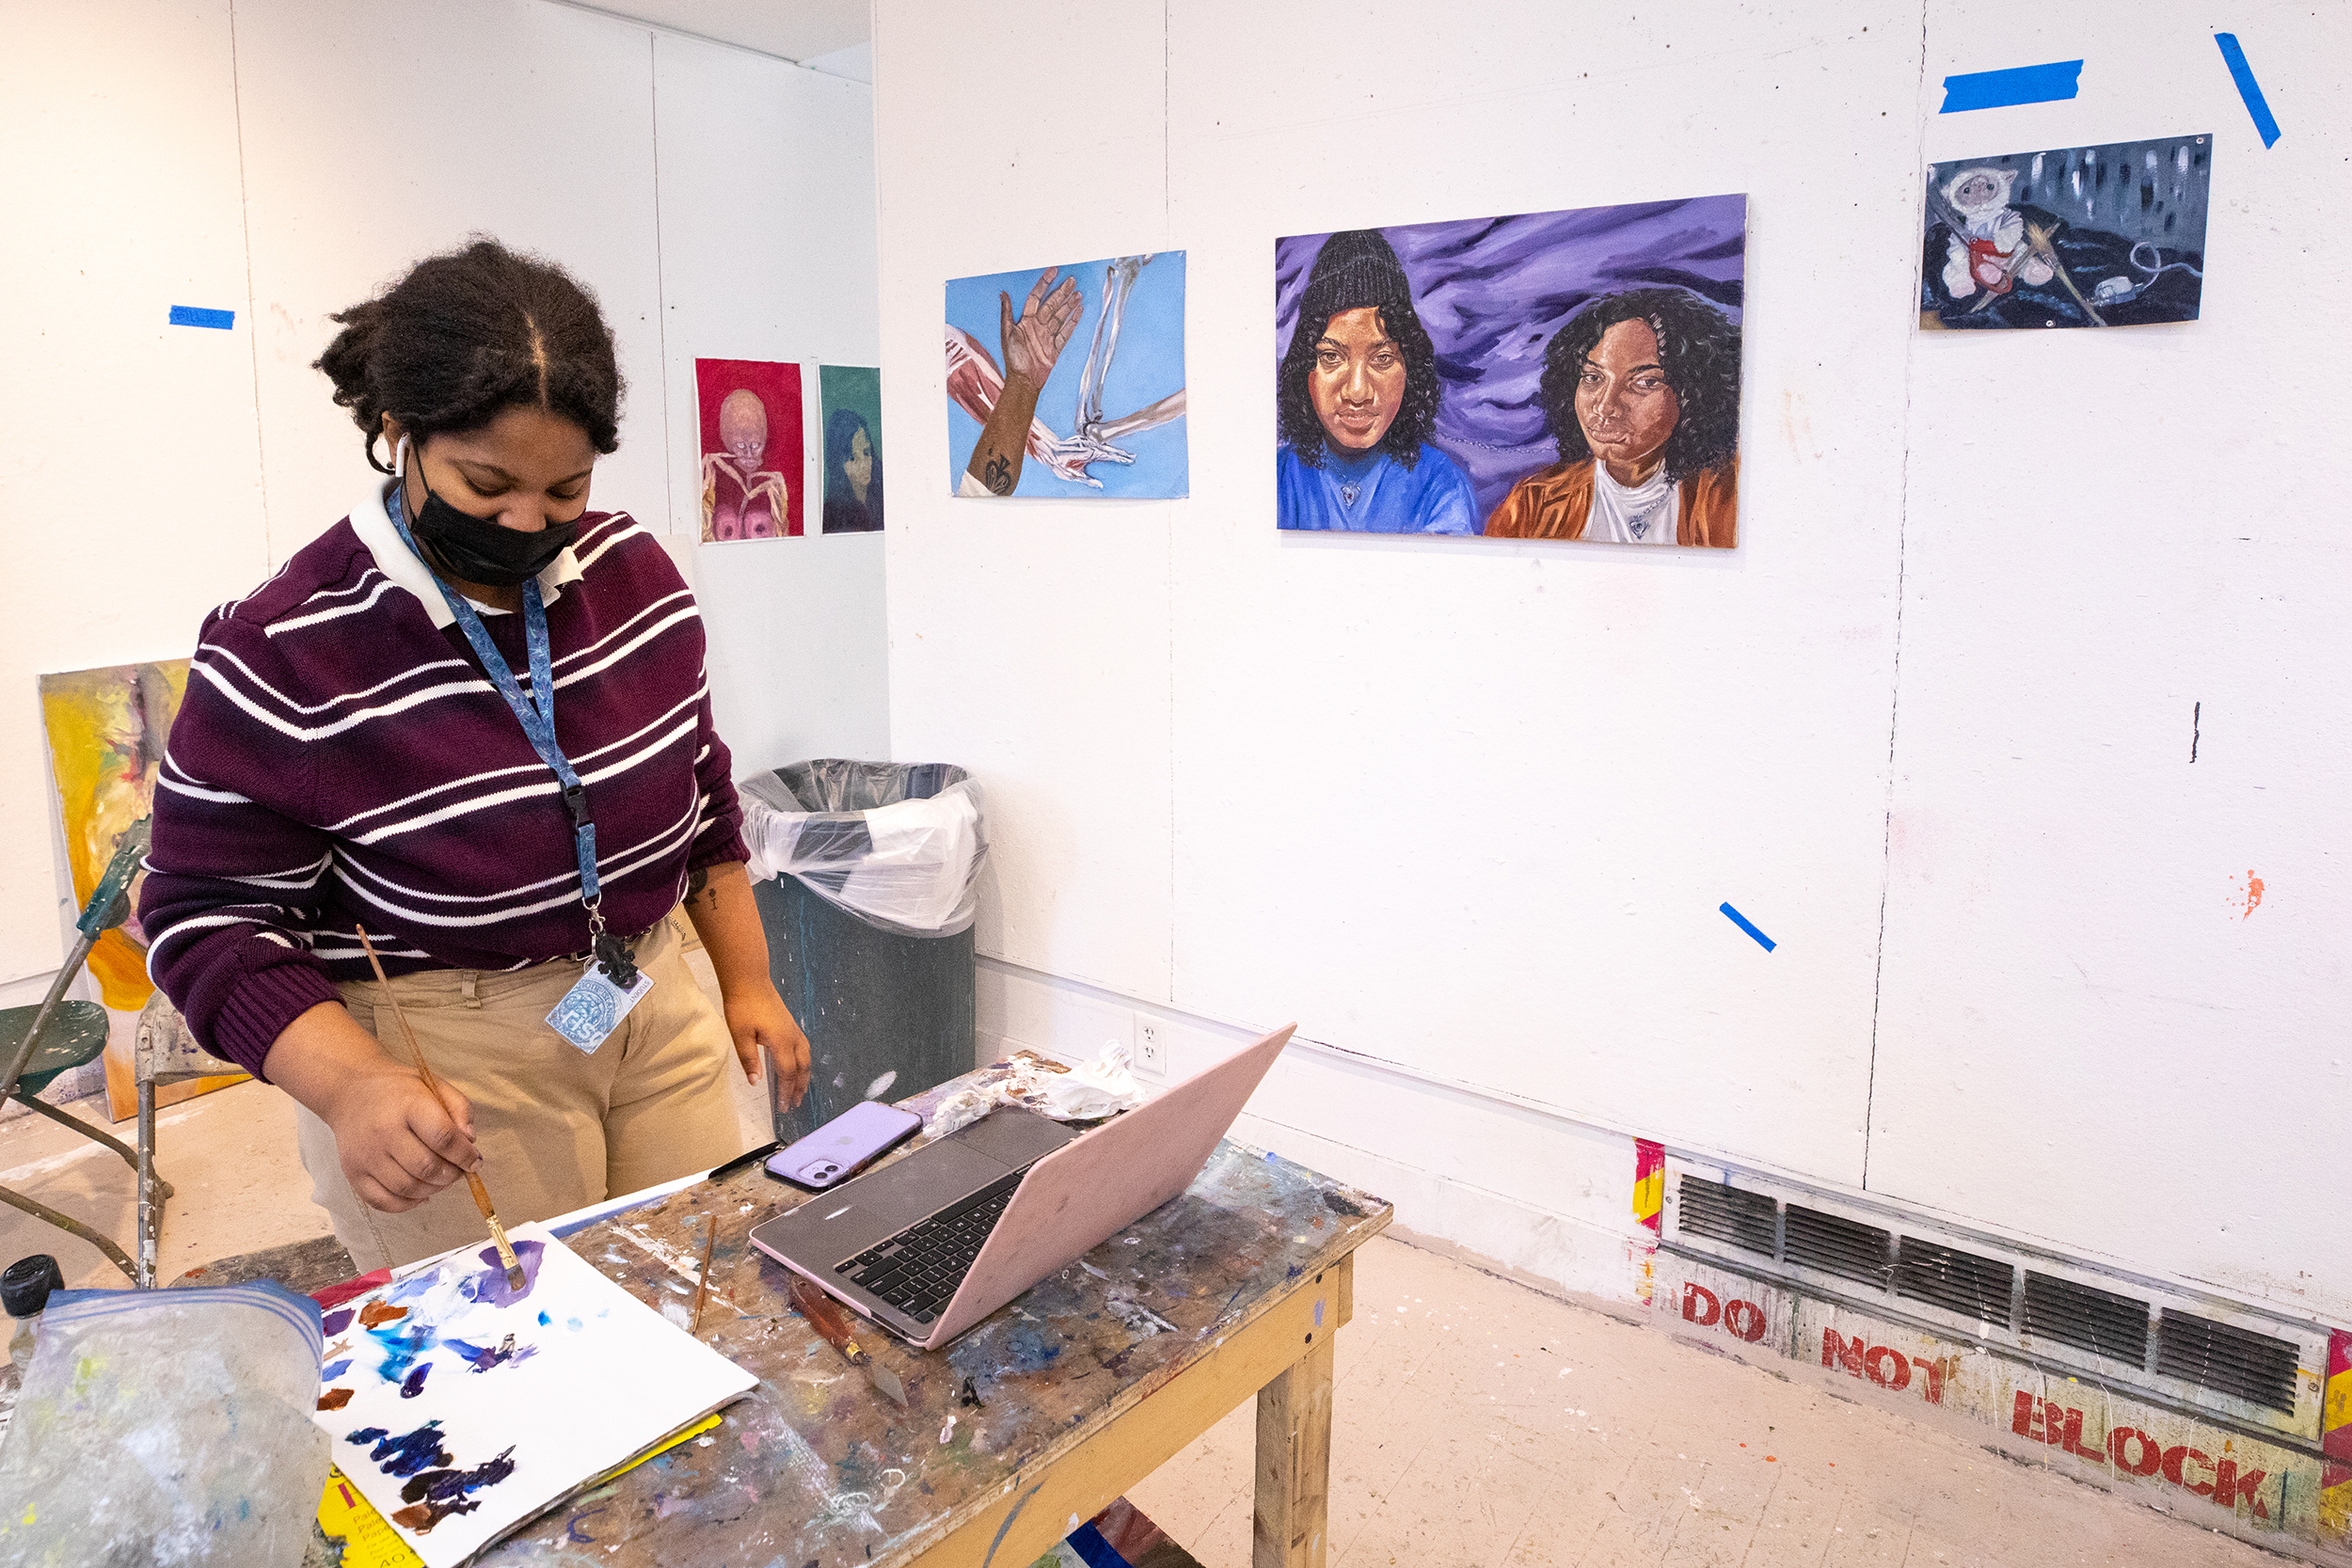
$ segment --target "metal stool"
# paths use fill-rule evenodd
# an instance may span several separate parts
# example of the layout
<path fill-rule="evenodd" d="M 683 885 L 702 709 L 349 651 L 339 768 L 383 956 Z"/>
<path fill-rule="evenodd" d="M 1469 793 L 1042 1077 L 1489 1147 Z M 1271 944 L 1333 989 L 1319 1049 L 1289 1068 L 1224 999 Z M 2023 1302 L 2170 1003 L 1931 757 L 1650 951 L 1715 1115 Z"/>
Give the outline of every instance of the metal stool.
<path fill-rule="evenodd" d="M 161 1189 L 153 1200 L 158 1211 L 171 1190 L 151 1170 L 151 1117 L 141 1117 L 138 1149 L 35 1098 L 60 1073 L 102 1055 L 108 1032 L 105 1011 L 99 1004 L 62 1000 L 101 935 L 129 918 L 128 883 L 149 847 L 151 821 L 143 818 L 128 831 L 76 922 L 77 941 L 40 1005 L 0 1011 L 0 1048 L 10 1053 L 5 1076 L 0 1076 L 0 1099 L 8 1099 L 119 1153 L 140 1178 L 142 1212 L 150 1201 L 150 1187 Z M 114 1242 L 75 1219 L 10 1190 L 0 1188 L 0 1200 L 90 1242 L 137 1285 L 151 1285 L 152 1269 L 143 1280 L 131 1259 Z M 142 1085 L 142 1105 L 150 1094 Z"/>
<path fill-rule="evenodd" d="M 158 990 L 142 1010 L 137 1026 L 135 1055 L 137 1100 L 137 1148 L 135 1163 L 140 1189 L 136 1265 L 133 1279 L 137 1289 L 155 1289 L 159 1238 L 166 1199 L 172 1196 L 172 1187 L 153 1173 L 156 1085 L 209 1076 L 242 1073 L 245 1069 L 204 1051 L 164 993 Z"/>

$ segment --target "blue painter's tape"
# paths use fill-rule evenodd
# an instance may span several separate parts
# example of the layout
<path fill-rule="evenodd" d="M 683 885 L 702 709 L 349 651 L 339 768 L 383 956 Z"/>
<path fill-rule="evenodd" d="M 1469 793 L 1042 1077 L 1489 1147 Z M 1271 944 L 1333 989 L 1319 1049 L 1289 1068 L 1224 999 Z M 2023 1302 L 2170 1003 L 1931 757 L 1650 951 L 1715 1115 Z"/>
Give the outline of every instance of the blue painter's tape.
<path fill-rule="evenodd" d="M 2281 134 L 2237 39 L 2231 33 L 2216 33 L 2216 40 L 2266 149 L 2274 145 Z"/>
<path fill-rule="evenodd" d="M 169 325 L 176 325 L 228 330 L 233 328 L 235 314 L 234 310 L 175 305 L 169 308 Z"/>
<path fill-rule="evenodd" d="M 1772 951 L 1777 944 L 1728 903 L 1724 902 L 1720 907 L 1720 911 L 1768 952 Z"/>
<path fill-rule="evenodd" d="M 1947 96 L 1939 111 L 1944 114 L 2072 99 L 2077 96 L 2079 74 L 2084 61 L 2077 59 L 2010 69 L 1947 76 L 1944 81 Z"/>

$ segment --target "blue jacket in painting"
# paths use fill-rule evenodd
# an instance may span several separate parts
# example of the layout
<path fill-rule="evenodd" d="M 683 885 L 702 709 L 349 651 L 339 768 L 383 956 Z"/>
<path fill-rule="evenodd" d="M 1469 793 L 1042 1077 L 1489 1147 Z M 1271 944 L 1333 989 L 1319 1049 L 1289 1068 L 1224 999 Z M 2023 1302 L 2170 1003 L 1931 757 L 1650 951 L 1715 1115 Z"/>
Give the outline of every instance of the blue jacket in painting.
<path fill-rule="evenodd" d="M 1449 455 L 1423 442 L 1416 463 L 1409 470 L 1382 450 L 1359 457 L 1327 451 L 1321 467 L 1308 467 L 1289 446 L 1278 452 L 1278 527 L 1287 530 L 1474 534 L 1479 531 L 1470 485 L 1462 468 Z"/>

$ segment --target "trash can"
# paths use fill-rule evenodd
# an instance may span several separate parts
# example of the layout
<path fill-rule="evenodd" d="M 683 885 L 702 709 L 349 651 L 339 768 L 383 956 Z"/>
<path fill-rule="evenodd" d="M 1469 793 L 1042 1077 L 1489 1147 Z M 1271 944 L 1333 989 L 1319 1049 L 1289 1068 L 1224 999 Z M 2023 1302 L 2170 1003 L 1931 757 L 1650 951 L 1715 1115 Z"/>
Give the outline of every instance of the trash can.
<path fill-rule="evenodd" d="M 975 917 L 977 874 L 987 847 L 977 786 L 962 768 L 818 758 L 740 783 L 754 890 L 778 990 L 811 1042 L 811 1090 L 797 1109 L 781 1106 L 772 1071 L 768 1076 L 775 1136 L 789 1143 L 866 1099 L 898 1100 L 931 1087 L 975 1066 Z"/>

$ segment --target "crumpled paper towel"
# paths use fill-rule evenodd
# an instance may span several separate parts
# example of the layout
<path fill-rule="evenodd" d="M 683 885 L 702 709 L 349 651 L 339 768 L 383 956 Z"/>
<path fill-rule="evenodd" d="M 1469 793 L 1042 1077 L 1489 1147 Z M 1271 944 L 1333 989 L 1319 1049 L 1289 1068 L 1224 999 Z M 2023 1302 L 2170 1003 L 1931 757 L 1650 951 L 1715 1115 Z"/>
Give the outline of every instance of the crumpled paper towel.
<path fill-rule="evenodd" d="M 1061 1121 L 1094 1120 L 1141 1105 L 1148 1097 L 1130 1070 L 1127 1048 L 1116 1041 L 1107 1041 L 1099 1055 L 1073 1069 L 1058 1071 L 1028 1059 L 1015 1058 L 1011 1071 L 1003 1079 L 961 1090 L 939 1102 L 925 1129 L 929 1136 L 943 1137 L 970 1125 L 1001 1104 L 1016 1104 Z"/>
<path fill-rule="evenodd" d="M 1076 1120 L 1102 1117 L 1140 1106 L 1148 1098 L 1129 1069 L 1130 1054 L 1125 1045 L 1109 1040 L 1098 1055 L 1063 1074 L 1047 1077 L 1043 1084 L 1043 1113 L 1057 1120 Z"/>

